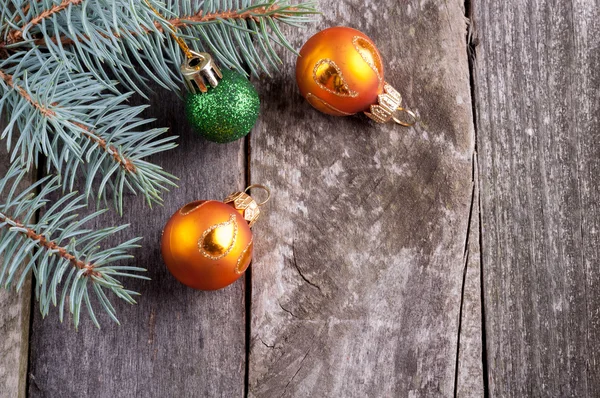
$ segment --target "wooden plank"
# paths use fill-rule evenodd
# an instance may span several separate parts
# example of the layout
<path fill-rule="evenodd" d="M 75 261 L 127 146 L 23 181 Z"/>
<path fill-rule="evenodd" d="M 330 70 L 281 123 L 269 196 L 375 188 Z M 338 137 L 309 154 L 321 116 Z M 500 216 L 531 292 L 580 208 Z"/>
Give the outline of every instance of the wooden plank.
<path fill-rule="evenodd" d="M 25 397 L 26 387 L 26 379 L 28 359 L 30 316 L 31 282 L 28 278 L 20 292 L 16 293 L 13 286 L 8 290 L 0 287 L 0 334 L 3 338 L 0 347 L 0 380 L 2 384 L 0 391 L 0 397 Z M 0 155 L 0 175 L 4 176 L 10 167 L 9 156 L 4 148 Z M 21 183 L 21 187 L 25 188 L 29 182 L 25 178 Z M 0 256 L 0 262 L 4 258 Z M 0 196 L 0 200 L 5 199 Z"/>
<path fill-rule="evenodd" d="M 515 397 L 532 396 L 600 397 L 600 353 L 600 273 L 598 267 L 599 251 L 600 211 L 597 204 L 600 197 L 600 145 L 598 141 L 600 104 L 598 85 L 600 81 L 600 24 L 600 2 L 577 0 L 564 2 L 528 1 L 486 1 L 476 2 L 475 17 L 480 42 L 475 69 L 479 163 L 481 167 L 482 259 L 484 278 L 485 322 L 490 396 Z"/>
<path fill-rule="evenodd" d="M 103 330 L 98 331 L 87 318 L 77 333 L 70 324 L 59 324 L 57 310 L 44 320 L 35 312 L 32 335 L 30 396 L 76 396 L 104 397 L 127 396 L 164 397 L 210 396 L 242 397 L 244 389 L 245 351 L 245 290 L 243 278 L 226 289 L 215 292 L 195 291 L 180 284 L 167 271 L 160 254 L 160 239 L 162 228 L 170 216 L 185 203 L 200 199 L 222 199 L 230 193 L 243 187 L 245 180 L 245 154 L 243 141 L 226 145 L 210 144 L 192 134 L 184 117 L 183 104 L 173 94 L 157 88 L 158 94 L 152 96 L 148 113 L 157 118 L 156 126 L 170 126 L 172 134 L 179 135 L 179 148 L 150 159 L 181 178 L 179 188 L 166 195 L 164 208 L 148 209 L 138 197 L 128 197 L 122 219 L 113 212 L 102 218 L 100 227 L 130 222 L 132 227 L 114 238 L 115 242 L 136 236 L 144 236 L 143 248 L 137 251 L 132 265 L 146 267 L 151 281 L 127 280 L 127 286 L 142 293 L 135 307 L 115 299 L 122 326 L 116 326 L 106 316 L 102 317 Z"/>
<path fill-rule="evenodd" d="M 459 317 L 465 248 L 472 191 L 472 159 L 474 140 L 471 109 L 463 1 L 411 1 L 405 2 L 348 0 L 320 5 L 325 14 L 317 29 L 338 25 L 357 27 L 375 40 L 384 58 L 387 80 L 400 90 L 409 106 L 418 110 L 422 120 L 415 128 L 376 125 L 363 116 L 336 118 L 318 113 L 300 97 L 294 81 L 294 56 L 286 55 L 284 73 L 260 84 L 264 101 L 262 118 L 251 139 L 251 182 L 268 184 L 273 190 L 273 198 L 254 230 L 256 243 L 253 268 L 249 395 L 253 397 L 290 396 L 356 397 L 371 396 L 452 396 L 455 387 Z M 316 29 L 296 37 L 293 43 L 298 49 Z"/>

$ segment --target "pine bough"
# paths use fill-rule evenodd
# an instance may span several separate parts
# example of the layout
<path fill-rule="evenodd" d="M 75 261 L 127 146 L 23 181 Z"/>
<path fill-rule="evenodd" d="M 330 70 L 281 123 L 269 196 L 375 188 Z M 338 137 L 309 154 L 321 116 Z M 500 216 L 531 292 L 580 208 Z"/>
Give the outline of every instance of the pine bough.
<path fill-rule="evenodd" d="M 246 73 L 243 65 L 255 76 L 281 64 L 273 45 L 293 50 L 280 30 L 282 24 L 299 27 L 308 22 L 316 12 L 313 3 L 291 5 L 281 1 L 222 0 L 150 2 L 164 17 L 159 17 L 141 0 L 0 0 L 2 38 L 0 42 L 0 110 L 8 120 L 0 136 L 9 150 L 12 167 L 0 182 L 0 190 L 4 203 L 0 207 L 0 284 L 20 290 L 30 271 L 35 277 L 35 289 L 42 315 L 47 315 L 51 305 L 58 306 L 61 322 L 67 307 L 77 328 L 82 307 L 86 308 L 93 322 L 99 327 L 90 296 L 94 296 L 111 318 L 117 322 L 115 310 L 106 293 L 110 292 L 131 304 L 136 293 L 124 288 L 117 278 L 126 277 L 146 278 L 138 274 L 143 268 L 117 264 L 130 257 L 128 250 L 137 246 L 138 238 L 102 250 L 102 241 L 127 226 L 93 230 L 85 227 L 86 223 L 101 214 L 104 209 L 81 219 L 75 212 L 85 207 L 90 200 L 113 208 L 122 214 L 124 192 L 142 195 L 149 205 L 162 203 L 161 194 L 173 186 L 176 179 L 159 166 L 145 161 L 146 157 L 174 148 L 176 136 L 165 136 L 166 128 L 143 128 L 154 120 L 142 117 L 145 106 L 129 106 L 126 101 L 135 91 L 145 97 L 150 79 L 165 88 L 178 92 L 181 82 L 178 70 L 184 55 L 169 34 L 176 31 L 195 51 L 209 51 L 225 66 Z M 48 176 L 19 192 L 20 183 L 32 168 L 43 169 Z M 51 205 L 48 195 L 62 189 L 61 198 Z M 84 181 L 84 192 L 80 195 L 74 192 L 75 184 Z"/>

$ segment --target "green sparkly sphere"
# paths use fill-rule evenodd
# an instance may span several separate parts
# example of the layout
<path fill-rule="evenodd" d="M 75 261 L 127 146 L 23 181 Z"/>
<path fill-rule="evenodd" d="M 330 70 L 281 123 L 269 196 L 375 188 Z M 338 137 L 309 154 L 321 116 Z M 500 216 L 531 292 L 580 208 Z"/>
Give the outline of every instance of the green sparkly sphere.
<path fill-rule="evenodd" d="M 197 132 L 207 140 L 220 143 L 232 142 L 248 134 L 255 123 L 259 114 L 260 104 L 259 96 L 254 87 L 244 76 L 237 72 L 226 69 L 222 70 L 223 77 L 215 88 L 209 87 L 207 93 L 193 94 L 188 94 L 186 101 L 186 116 L 193 128 Z"/>

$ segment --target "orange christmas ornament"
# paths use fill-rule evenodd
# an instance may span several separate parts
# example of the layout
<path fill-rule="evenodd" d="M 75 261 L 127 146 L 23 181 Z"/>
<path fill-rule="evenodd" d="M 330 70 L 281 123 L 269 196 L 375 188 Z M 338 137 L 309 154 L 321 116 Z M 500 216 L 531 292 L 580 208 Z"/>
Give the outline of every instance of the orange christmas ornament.
<path fill-rule="evenodd" d="M 402 107 L 402 96 L 384 80 L 384 68 L 378 49 L 369 37 L 357 30 L 346 27 L 332 27 L 324 30 L 312 36 L 304 45 L 300 51 L 296 66 L 296 79 L 301 93 L 313 107 L 322 112 L 336 116 L 348 116 L 361 111 L 377 122 L 384 123 L 392 120 L 401 125 L 410 126 L 416 122 L 416 116 L 413 112 Z M 401 118 L 402 113 L 406 114 Z"/>
<path fill-rule="evenodd" d="M 236 192 L 230 195 L 222 202 L 212 200 L 191 202 L 179 209 L 168 221 L 163 231 L 161 248 L 163 258 L 170 272 L 182 283 L 195 289 L 204 290 L 216 290 L 227 286 L 236 281 L 247 269 L 252 259 L 253 245 L 253 236 L 250 228 L 258 218 L 261 206 L 269 200 L 270 194 L 269 189 L 261 185 L 252 185 L 243 192 Z M 269 196 L 261 203 L 257 203 L 247 192 L 252 188 L 263 188 Z"/>

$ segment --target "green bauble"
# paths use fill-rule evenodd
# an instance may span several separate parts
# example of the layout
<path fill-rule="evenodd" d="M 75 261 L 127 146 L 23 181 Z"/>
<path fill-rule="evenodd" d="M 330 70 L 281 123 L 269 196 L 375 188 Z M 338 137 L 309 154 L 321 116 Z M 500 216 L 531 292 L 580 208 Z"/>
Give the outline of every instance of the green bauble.
<path fill-rule="evenodd" d="M 207 140 L 220 143 L 232 142 L 246 135 L 254 125 L 258 117 L 260 106 L 259 97 L 253 85 L 244 76 L 237 72 L 225 69 L 221 72 L 223 76 L 216 87 L 208 87 L 207 93 L 193 94 L 188 94 L 186 101 L 186 116 L 193 128 L 197 132 Z"/>

